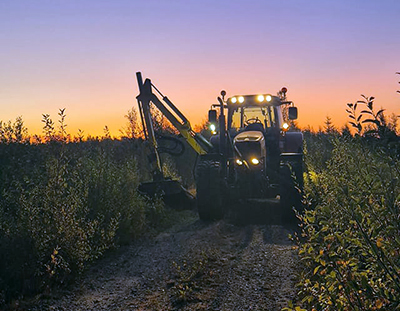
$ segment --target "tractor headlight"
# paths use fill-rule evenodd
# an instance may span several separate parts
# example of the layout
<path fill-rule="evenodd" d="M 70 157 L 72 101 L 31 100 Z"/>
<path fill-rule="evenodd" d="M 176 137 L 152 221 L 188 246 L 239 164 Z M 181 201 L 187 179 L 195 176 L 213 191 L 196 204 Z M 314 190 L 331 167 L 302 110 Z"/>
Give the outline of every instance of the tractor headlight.
<path fill-rule="evenodd" d="M 211 132 L 215 132 L 216 131 L 216 127 L 215 124 L 210 124 L 210 128 Z"/>
<path fill-rule="evenodd" d="M 244 101 L 244 97 L 242 96 L 241 95 L 238 99 L 239 103 L 243 103 Z"/>
<path fill-rule="evenodd" d="M 289 124 L 287 123 L 283 123 L 282 127 L 284 128 L 282 129 L 286 131 L 289 127 Z"/>
<path fill-rule="evenodd" d="M 235 104 L 237 102 L 237 98 L 236 97 L 232 97 L 231 99 L 231 103 Z"/>
<path fill-rule="evenodd" d="M 257 96 L 258 103 L 259 102 L 263 102 L 264 100 L 264 96 L 262 95 L 261 95 Z"/>
<path fill-rule="evenodd" d="M 237 165 L 241 166 L 242 164 L 243 166 L 243 161 L 242 161 L 239 159 L 236 160 Z"/>
<path fill-rule="evenodd" d="M 256 158 L 252 158 L 251 161 L 252 164 L 257 165 L 261 162 Z"/>
<path fill-rule="evenodd" d="M 270 102 L 272 99 L 271 95 L 267 95 L 265 98 L 267 102 Z"/>

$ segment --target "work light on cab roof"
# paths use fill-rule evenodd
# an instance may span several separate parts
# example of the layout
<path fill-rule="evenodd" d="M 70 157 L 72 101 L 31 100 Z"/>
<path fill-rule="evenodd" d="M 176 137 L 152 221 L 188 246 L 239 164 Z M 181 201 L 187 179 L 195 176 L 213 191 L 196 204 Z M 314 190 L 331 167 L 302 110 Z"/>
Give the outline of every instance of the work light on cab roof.
<path fill-rule="evenodd" d="M 256 103 L 261 104 L 265 103 L 269 103 L 272 101 L 273 97 L 269 94 L 260 94 L 258 95 L 252 95 L 238 96 L 234 96 L 228 99 L 228 103 L 233 104 L 242 104 L 245 102 L 248 104 Z"/>
<path fill-rule="evenodd" d="M 257 97 L 257 101 L 261 103 L 265 101 L 268 102 L 270 102 L 272 98 L 271 95 L 258 95 Z"/>

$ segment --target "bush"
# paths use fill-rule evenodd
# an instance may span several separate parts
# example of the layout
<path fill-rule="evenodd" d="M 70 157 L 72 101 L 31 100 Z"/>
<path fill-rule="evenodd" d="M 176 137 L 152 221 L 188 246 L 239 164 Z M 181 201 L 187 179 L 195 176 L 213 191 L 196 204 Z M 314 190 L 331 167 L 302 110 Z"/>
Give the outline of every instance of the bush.
<path fill-rule="evenodd" d="M 150 226 L 156 226 L 164 216 L 163 204 L 161 200 L 151 201 L 143 197 L 137 192 L 141 171 L 146 171 L 143 167 L 139 170 L 137 160 L 143 156 L 142 143 L 138 140 L 115 141 L 111 140 L 92 140 L 74 143 L 52 139 L 46 143 L 34 144 L 13 142 L 0 144 L 0 300 L 0 304 L 18 295 L 30 294 L 50 288 L 53 284 L 65 284 L 83 271 L 87 264 L 103 255 L 106 250 L 113 248 L 116 244 L 127 243 L 141 234 Z"/>
<path fill-rule="evenodd" d="M 299 254 L 305 268 L 300 281 L 300 292 L 304 306 L 314 310 L 374 310 L 378 309 L 393 310 L 399 307 L 400 295 L 400 218 L 400 166 L 398 154 L 393 153 L 393 148 L 388 149 L 386 141 L 381 137 L 375 138 L 371 145 L 371 138 L 330 136 L 329 140 L 333 143 L 330 158 L 324 163 L 320 163 L 320 157 L 306 159 L 308 170 L 305 180 L 305 191 L 307 195 L 308 208 L 302 218 L 302 234 L 299 238 Z M 307 144 L 314 144 L 313 139 L 319 144 L 321 138 L 310 135 Z"/>

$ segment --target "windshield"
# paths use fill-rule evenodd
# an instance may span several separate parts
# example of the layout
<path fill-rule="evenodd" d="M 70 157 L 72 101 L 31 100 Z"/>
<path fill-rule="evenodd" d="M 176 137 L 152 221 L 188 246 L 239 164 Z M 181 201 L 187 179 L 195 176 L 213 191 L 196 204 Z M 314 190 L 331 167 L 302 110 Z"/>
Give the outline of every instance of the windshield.
<path fill-rule="evenodd" d="M 275 122 L 275 112 L 273 107 L 269 106 L 263 107 L 239 107 L 233 111 L 232 118 L 231 128 L 240 129 L 238 128 L 243 128 L 250 124 L 255 123 L 261 123 L 265 128 L 269 128 L 274 126 Z"/>

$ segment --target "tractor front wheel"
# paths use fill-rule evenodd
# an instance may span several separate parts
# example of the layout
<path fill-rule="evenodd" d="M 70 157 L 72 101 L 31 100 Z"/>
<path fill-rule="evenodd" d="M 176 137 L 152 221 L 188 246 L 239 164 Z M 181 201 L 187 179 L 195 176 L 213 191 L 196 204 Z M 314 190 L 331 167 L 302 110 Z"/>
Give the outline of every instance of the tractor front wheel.
<path fill-rule="evenodd" d="M 223 189 L 221 175 L 221 167 L 220 162 L 213 160 L 201 160 L 196 167 L 196 189 L 197 207 L 200 219 L 205 221 L 222 219 L 224 215 L 223 198 Z"/>

